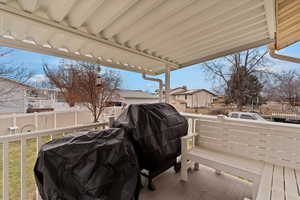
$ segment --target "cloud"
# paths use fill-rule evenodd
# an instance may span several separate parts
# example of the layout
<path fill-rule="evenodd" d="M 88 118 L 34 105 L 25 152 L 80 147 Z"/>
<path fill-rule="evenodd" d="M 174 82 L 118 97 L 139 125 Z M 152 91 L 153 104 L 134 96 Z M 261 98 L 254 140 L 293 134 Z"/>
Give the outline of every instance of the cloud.
<path fill-rule="evenodd" d="M 154 84 L 149 83 L 145 85 L 148 87 L 151 87 L 152 88 L 157 86 Z"/>
<path fill-rule="evenodd" d="M 48 80 L 47 79 L 47 78 L 45 74 L 37 74 L 32 77 L 30 79 L 31 82 L 35 82 L 40 83 Z"/>

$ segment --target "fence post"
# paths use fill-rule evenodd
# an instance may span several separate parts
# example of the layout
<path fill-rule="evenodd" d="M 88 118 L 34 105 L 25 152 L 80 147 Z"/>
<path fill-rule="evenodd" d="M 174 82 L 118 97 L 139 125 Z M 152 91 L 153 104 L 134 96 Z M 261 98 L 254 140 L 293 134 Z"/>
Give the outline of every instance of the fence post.
<path fill-rule="evenodd" d="M 114 119 L 114 116 L 110 116 L 109 119 L 108 124 L 109 128 L 112 128 L 114 121 L 115 117 Z"/>
<path fill-rule="evenodd" d="M 16 113 L 13 113 L 12 116 L 13 122 L 12 127 L 9 128 L 10 132 L 10 134 L 16 133 L 17 131 L 17 124 L 16 119 L 17 121 Z"/>
<path fill-rule="evenodd" d="M 218 121 L 223 122 L 225 121 L 225 116 L 223 115 L 218 115 L 217 117 Z"/>
<path fill-rule="evenodd" d="M 13 127 L 14 127 L 18 126 L 16 124 L 16 113 L 11 114 L 13 115 Z"/>
<path fill-rule="evenodd" d="M 79 125 L 78 124 L 78 115 L 77 108 L 74 112 L 74 116 L 75 126 Z"/>
<path fill-rule="evenodd" d="M 34 114 L 35 126 L 35 130 L 38 130 L 38 116 L 36 111 Z"/>
<path fill-rule="evenodd" d="M 53 118 L 54 122 L 54 129 L 58 128 L 57 127 L 57 120 L 56 111 L 52 112 L 54 113 L 54 120 Z"/>

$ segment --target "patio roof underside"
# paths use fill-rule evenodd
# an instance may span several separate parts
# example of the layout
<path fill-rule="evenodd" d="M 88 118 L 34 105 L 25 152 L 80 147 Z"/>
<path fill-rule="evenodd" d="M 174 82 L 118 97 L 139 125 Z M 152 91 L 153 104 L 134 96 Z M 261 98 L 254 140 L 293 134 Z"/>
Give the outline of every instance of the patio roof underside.
<path fill-rule="evenodd" d="M 300 1 L 298 0 L 277 0 L 276 12 L 277 14 L 277 23 L 276 40 L 275 47 L 278 51 L 279 50 L 288 46 L 300 40 Z"/>
<path fill-rule="evenodd" d="M 0 45 L 24 49 L 61 57 L 97 63 L 112 67 L 154 75 L 162 73 L 167 65 L 173 70 L 209 60 L 247 49 L 273 42 L 276 25 L 275 14 L 275 0 L 269 0 L 45 0 L 0 0 Z"/>

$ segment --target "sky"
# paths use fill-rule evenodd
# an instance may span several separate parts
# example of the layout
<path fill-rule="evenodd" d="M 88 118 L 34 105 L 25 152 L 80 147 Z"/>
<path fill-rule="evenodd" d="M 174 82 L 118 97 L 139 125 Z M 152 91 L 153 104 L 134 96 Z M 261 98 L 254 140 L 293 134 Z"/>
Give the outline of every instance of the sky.
<path fill-rule="evenodd" d="M 41 81 L 45 79 L 42 67 L 43 63 L 46 63 L 51 66 L 56 66 L 60 63 L 62 59 L 58 57 L 50 56 L 32 52 L 22 50 L 14 49 L 12 53 L 4 59 L 2 61 L 8 60 L 19 65 L 26 67 L 33 71 L 35 75 L 32 79 L 35 81 Z M 212 90 L 214 87 L 213 81 L 209 80 L 209 79 L 203 70 L 201 64 L 197 64 L 182 69 L 176 70 L 171 72 L 171 88 L 179 87 L 184 85 L 191 89 L 205 89 Z M 139 73 L 125 71 L 111 68 L 106 69 L 112 69 L 120 74 L 122 80 L 121 89 L 142 90 L 152 92 L 158 88 L 158 84 L 151 81 L 143 80 L 142 75 Z M 300 71 L 300 64 L 298 64 L 272 59 L 272 69 L 276 71 L 294 69 Z M 281 54 L 292 56 L 300 58 L 300 43 L 297 43 L 278 52 Z M 155 77 L 158 78 L 164 78 L 163 74 Z"/>

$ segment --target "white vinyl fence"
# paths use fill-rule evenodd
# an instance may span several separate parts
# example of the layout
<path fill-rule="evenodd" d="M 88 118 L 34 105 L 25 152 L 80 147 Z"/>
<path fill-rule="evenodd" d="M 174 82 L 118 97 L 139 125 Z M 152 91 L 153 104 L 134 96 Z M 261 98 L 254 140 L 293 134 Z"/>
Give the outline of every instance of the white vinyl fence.
<path fill-rule="evenodd" d="M 72 110 L 68 111 L 55 111 L 51 112 L 31 113 L 18 114 L 4 115 L 0 116 L 0 135 L 5 135 L 10 134 L 30 132 L 40 130 L 54 129 L 58 128 L 74 126 L 87 124 L 92 123 L 93 120 L 91 112 L 87 110 Z M 123 109 L 120 107 L 108 107 L 104 109 L 104 110 L 99 119 L 100 122 L 107 121 L 109 116 L 118 116 Z"/>

